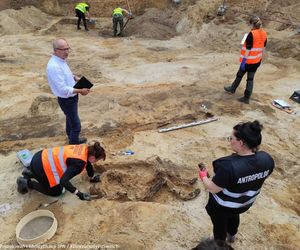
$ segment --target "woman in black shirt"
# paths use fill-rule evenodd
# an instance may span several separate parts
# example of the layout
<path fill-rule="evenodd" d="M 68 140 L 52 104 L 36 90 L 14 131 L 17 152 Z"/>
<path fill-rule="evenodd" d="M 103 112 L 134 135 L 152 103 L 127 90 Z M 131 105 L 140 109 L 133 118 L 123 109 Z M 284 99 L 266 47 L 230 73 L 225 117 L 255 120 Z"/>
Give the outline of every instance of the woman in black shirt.
<path fill-rule="evenodd" d="M 257 151 L 262 139 L 261 132 L 263 126 L 256 120 L 253 122 L 240 123 L 234 126 L 231 136 L 228 138 L 231 148 L 236 153 L 213 161 L 213 167 L 215 174 L 212 179 L 207 177 L 207 169 L 205 168 L 199 171 L 199 176 L 205 187 L 209 192 L 209 199 L 206 208 L 207 212 L 211 218 L 213 226 L 214 239 L 220 242 L 225 242 L 226 238 L 228 242 L 233 242 L 237 233 L 239 224 L 239 214 L 248 210 L 253 204 L 260 191 L 265 179 L 273 172 L 274 166 L 274 161 L 270 155 L 263 151 Z"/>

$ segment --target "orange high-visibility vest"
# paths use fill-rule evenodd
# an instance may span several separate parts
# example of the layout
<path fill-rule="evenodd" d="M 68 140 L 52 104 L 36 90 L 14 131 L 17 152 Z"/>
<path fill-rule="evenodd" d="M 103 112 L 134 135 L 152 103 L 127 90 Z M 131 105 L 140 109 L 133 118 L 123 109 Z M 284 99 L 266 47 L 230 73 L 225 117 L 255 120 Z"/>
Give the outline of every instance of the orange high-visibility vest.
<path fill-rule="evenodd" d="M 262 29 L 256 29 L 251 31 L 253 36 L 253 44 L 251 49 L 248 55 L 246 62 L 246 64 L 253 64 L 257 63 L 261 61 L 264 48 L 264 45 L 267 37 L 266 32 Z M 242 62 L 242 60 L 245 54 L 246 50 L 246 41 L 245 41 L 242 48 L 240 52 L 240 62 Z"/>
<path fill-rule="evenodd" d="M 70 145 L 62 147 L 56 147 L 48 149 L 44 149 L 42 152 L 42 160 L 43 168 L 48 180 L 50 187 L 53 187 L 59 184 L 61 178 L 67 169 L 67 165 L 66 162 L 68 158 L 74 158 L 82 160 L 85 162 L 84 168 L 82 170 L 86 167 L 88 155 L 88 149 L 87 145 L 80 144 L 82 145 Z"/>

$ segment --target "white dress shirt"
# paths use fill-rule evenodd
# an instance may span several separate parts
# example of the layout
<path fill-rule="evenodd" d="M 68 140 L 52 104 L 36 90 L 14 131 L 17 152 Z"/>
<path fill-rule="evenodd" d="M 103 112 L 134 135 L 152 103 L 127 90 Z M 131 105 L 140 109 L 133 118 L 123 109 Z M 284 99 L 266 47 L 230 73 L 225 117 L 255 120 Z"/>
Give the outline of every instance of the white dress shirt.
<path fill-rule="evenodd" d="M 53 54 L 47 65 L 47 74 L 48 82 L 52 91 L 55 96 L 63 98 L 67 98 L 72 97 L 76 95 L 76 93 L 73 93 L 74 89 L 73 87 L 75 83 L 74 77 L 70 69 L 65 60 L 62 59 L 54 55 Z"/>

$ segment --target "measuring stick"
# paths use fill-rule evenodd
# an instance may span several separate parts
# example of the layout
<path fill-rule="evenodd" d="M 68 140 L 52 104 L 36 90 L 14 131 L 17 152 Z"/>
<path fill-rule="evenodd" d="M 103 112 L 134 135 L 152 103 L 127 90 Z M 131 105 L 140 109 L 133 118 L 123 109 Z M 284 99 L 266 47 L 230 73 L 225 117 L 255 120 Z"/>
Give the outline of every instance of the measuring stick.
<path fill-rule="evenodd" d="M 220 118 L 210 118 L 208 119 L 199 121 L 191 122 L 193 123 L 184 124 L 168 128 L 159 129 L 158 132 L 160 133 L 167 132 L 179 129 L 195 126 L 211 122 L 218 120 Z"/>

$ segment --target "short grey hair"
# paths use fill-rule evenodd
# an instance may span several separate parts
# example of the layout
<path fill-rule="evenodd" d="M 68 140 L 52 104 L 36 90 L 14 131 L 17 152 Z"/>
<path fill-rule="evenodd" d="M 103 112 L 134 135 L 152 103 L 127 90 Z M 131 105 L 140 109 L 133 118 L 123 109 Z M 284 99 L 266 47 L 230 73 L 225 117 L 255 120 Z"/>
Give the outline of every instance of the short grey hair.
<path fill-rule="evenodd" d="M 52 44 L 53 46 L 54 51 L 56 48 L 57 50 L 58 44 L 57 40 L 54 40 Z"/>

